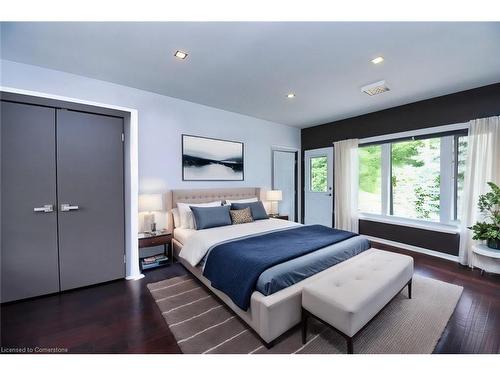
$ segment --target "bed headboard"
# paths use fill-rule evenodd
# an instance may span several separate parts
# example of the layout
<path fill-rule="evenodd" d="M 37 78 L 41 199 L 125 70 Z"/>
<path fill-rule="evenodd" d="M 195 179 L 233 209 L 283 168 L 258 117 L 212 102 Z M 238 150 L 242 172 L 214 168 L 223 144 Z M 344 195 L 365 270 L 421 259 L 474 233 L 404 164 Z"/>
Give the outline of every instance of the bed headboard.
<path fill-rule="evenodd" d="M 177 202 L 188 203 L 205 203 L 219 200 L 223 201 L 227 199 L 244 199 L 257 197 L 260 201 L 260 188 L 251 188 L 246 187 L 242 188 L 223 188 L 201 189 L 172 190 L 167 192 L 166 207 L 168 214 L 167 224 L 168 230 L 173 231 L 173 220 L 171 212 L 171 209 L 177 207 Z"/>

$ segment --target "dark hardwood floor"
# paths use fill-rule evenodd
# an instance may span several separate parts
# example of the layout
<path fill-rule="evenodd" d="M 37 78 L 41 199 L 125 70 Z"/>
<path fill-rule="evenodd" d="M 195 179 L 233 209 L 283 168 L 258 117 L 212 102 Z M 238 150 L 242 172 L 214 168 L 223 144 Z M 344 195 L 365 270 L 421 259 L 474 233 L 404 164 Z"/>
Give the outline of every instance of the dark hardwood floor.
<path fill-rule="evenodd" d="M 174 265 L 147 272 L 145 278 L 137 281 L 121 280 L 51 296 L 2 305 L 0 318 L 1 322 L 0 343 L 3 348 L 36 348 L 67 348 L 69 353 L 181 353 L 145 284 L 187 273 L 179 263 Z M 500 277 L 492 275 L 481 276 L 478 270 L 472 271 L 453 262 L 417 253 L 377 244 L 375 247 L 411 255 L 415 260 L 416 273 L 465 287 L 464 292 L 435 350 L 436 353 L 500 353 Z"/>

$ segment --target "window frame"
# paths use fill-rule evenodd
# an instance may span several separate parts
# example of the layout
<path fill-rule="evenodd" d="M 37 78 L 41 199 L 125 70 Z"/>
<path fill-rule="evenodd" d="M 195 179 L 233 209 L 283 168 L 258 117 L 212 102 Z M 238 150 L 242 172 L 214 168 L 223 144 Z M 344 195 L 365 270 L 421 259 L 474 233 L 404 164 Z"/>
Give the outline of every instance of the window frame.
<path fill-rule="evenodd" d="M 460 148 L 459 141 L 460 137 L 466 136 L 465 134 L 454 134 L 454 145 L 453 143 L 454 150 L 454 171 L 453 194 L 453 199 L 454 203 L 453 210 L 453 219 L 455 223 L 460 223 L 459 217 L 460 213 L 458 210 L 458 186 L 459 164 L 459 156 Z M 469 146 L 468 144 L 467 150 Z"/>
<path fill-rule="evenodd" d="M 379 144 L 381 148 L 381 195 L 382 205 L 380 214 L 368 213 L 359 211 L 360 219 L 433 230 L 449 233 L 457 233 L 459 222 L 457 218 L 457 195 L 458 147 L 458 137 L 468 134 L 469 124 L 465 123 L 455 124 L 387 135 L 360 139 L 359 148 Z M 402 217 L 393 215 L 393 199 L 391 179 L 392 173 L 392 144 L 407 140 L 428 139 L 430 138 L 440 138 L 440 180 L 449 182 L 440 184 L 440 205 L 439 222 L 427 220 Z"/>
<path fill-rule="evenodd" d="M 309 192 L 314 193 L 327 193 L 328 191 L 328 155 L 326 154 L 320 154 L 309 157 L 309 167 L 308 165 L 309 171 Z M 313 175 L 312 171 L 313 171 L 312 165 L 313 163 L 313 159 L 319 159 L 322 158 L 326 159 L 326 174 L 327 172 L 326 179 L 327 179 L 326 183 L 325 190 L 313 190 L 313 185 L 312 181 L 313 179 Z"/>

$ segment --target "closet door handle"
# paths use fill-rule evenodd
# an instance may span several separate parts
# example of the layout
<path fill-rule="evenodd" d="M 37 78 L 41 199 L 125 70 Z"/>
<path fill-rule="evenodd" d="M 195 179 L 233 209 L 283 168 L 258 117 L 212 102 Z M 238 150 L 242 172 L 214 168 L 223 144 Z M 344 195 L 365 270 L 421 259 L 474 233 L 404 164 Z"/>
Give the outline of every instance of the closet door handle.
<path fill-rule="evenodd" d="M 39 212 L 48 213 L 53 212 L 53 205 L 49 204 L 48 204 L 41 207 L 36 207 L 34 208 L 34 212 Z"/>
<path fill-rule="evenodd" d="M 79 208 L 79 206 L 76 206 L 68 204 L 61 204 L 60 211 L 65 212 L 73 210 L 78 210 Z"/>

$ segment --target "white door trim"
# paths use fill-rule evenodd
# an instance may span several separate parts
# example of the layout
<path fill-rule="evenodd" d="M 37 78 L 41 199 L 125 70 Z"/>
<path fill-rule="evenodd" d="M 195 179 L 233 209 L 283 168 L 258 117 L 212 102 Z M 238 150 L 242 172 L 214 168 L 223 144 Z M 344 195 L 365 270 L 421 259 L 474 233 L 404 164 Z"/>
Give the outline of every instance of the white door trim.
<path fill-rule="evenodd" d="M 330 226 L 334 226 L 333 219 L 333 174 L 333 163 L 334 161 L 333 146 L 315 149 L 305 150 L 304 155 L 304 224 L 307 220 L 307 203 L 308 195 L 313 194 L 330 194 Z M 310 192 L 310 167 L 308 164 L 308 160 L 312 157 L 316 156 L 327 156 L 328 160 L 328 183 L 327 192 Z"/>
<path fill-rule="evenodd" d="M 296 148 L 287 146 L 275 145 L 271 145 L 271 161 L 272 165 L 271 172 L 271 188 L 273 184 L 273 178 L 274 178 L 272 169 L 274 165 L 273 155 L 273 151 L 297 152 L 297 188 L 297 214 L 296 221 L 301 223 L 302 213 L 302 202 L 301 204 L 303 198 L 301 193 L 302 191 L 302 178 L 301 180 L 302 172 L 302 164 L 301 159 L 302 157 L 300 148 Z"/>
<path fill-rule="evenodd" d="M 295 192 L 295 196 L 293 197 L 294 207 L 294 212 L 289 214 L 289 216 L 294 217 L 294 221 L 299 222 L 300 214 L 300 187 L 300 180 L 299 165 L 300 167 L 299 159 L 300 151 L 297 149 L 287 147 L 271 146 L 271 185 L 272 189 L 275 189 L 275 152 L 283 152 L 291 154 L 294 154 L 295 160 L 295 182 L 294 186 Z"/>
<path fill-rule="evenodd" d="M 130 113 L 124 120 L 125 138 L 125 157 L 124 161 L 125 175 L 125 226 L 126 280 L 136 280 L 144 277 L 139 268 L 138 233 L 138 193 L 139 195 L 138 182 L 138 111 L 136 109 L 101 103 L 69 97 L 34 91 L 10 87 L 0 86 L 0 91 L 31 96 L 51 99 L 117 110 Z"/>

